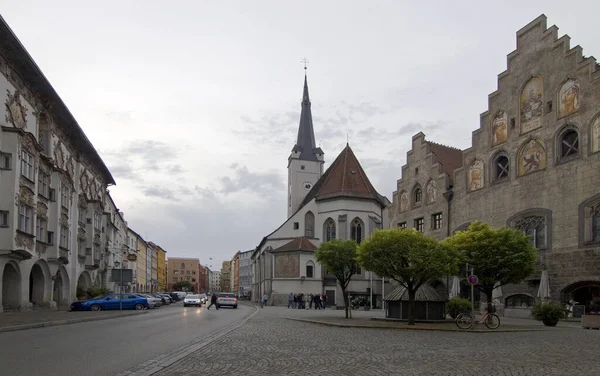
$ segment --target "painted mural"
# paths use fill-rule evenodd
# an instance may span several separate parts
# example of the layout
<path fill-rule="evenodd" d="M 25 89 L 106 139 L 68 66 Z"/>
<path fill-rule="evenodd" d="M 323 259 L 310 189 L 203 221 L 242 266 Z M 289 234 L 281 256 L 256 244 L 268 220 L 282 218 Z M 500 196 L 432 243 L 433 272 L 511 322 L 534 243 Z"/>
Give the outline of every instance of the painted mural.
<path fill-rule="evenodd" d="M 26 107 L 22 104 L 20 92 L 16 91 L 13 95 L 7 89 L 7 100 L 5 104 L 6 108 L 6 122 L 11 123 L 14 127 L 22 129 L 27 129 L 27 111 Z"/>
<path fill-rule="evenodd" d="M 484 166 L 483 162 L 479 160 L 475 160 L 470 166 L 468 170 L 468 190 L 471 191 L 482 189 L 484 185 Z"/>
<path fill-rule="evenodd" d="M 404 212 L 404 211 L 408 210 L 409 202 L 408 193 L 406 192 L 402 192 L 400 196 L 400 212 Z"/>
<path fill-rule="evenodd" d="M 596 152 L 600 151 L 600 116 L 598 116 L 594 121 L 592 124 L 591 131 L 591 150 L 592 152 Z"/>
<path fill-rule="evenodd" d="M 281 254 L 275 256 L 275 278 L 298 278 L 300 269 L 299 262 L 299 255 L 295 254 Z"/>
<path fill-rule="evenodd" d="M 543 98 L 542 81 L 540 77 L 532 77 L 526 84 L 521 92 L 520 101 L 520 125 L 521 133 L 526 133 L 539 128 L 542 126 L 543 104 Z"/>
<path fill-rule="evenodd" d="M 500 109 L 496 114 L 492 120 L 492 145 L 494 146 L 506 142 L 508 138 L 508 121 L 506 112 Z"/>
<path fill-rule="evenodd" d="M 437 199 L 437 182 L 434 180 L 430 180 L 432 181 L 429 181 L 426 187 L 426 193 L 427 195 L 426 200 L 427 204 L 435 203 Z"/>
<path fill-rule="evenodd" d="M 560 118 L 576 112 L 579 108 L 580 103 L 579 98 L 580 89 L 578 80 L 574 79 L 568 79 L 562 86 L 559 92 L 559 98 L 558 117 Z"/>
<path fill-rule="evenodd" d="M 518 155 L 518 175 L 520 176 L 544 169 L 546 165 L 546 152 L 542 141 L 531 139 L 522 147 Z"/>

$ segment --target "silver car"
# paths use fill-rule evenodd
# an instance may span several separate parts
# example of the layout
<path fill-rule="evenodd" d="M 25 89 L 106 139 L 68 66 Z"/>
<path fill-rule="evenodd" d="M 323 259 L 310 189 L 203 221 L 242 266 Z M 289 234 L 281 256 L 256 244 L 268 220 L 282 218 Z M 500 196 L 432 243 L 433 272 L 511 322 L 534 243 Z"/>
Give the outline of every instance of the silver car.
<path fill-rule="evenodd" d="M 201 307 L 202 305 L 202 301 L 200 296 L 198 295 L 189 295 L 188 293 L 184 299 L 183 305 L 185 306 L 183 307 L 192 306 L 196 306 Z"/>
<path fill-rule="evenodd" d="M 216 306 L 217 304 L 217 308 L 224 307 L 232 307 L 237 310 L 238 305 L 237 296 L 233 293 L 219 293 L 218 296 Z"/>

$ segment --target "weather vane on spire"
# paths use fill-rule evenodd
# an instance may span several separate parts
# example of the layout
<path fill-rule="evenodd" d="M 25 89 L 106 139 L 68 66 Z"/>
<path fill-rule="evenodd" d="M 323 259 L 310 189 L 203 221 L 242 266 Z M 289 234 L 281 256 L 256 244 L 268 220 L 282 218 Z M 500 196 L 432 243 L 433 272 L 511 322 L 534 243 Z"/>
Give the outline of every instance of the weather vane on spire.
<path fill-rule="evenodd" d="M 302 59 L 301 62 L 304 63 L 304 64 L 305 74 L 307 69 L 307 64 L 309 63 L 308 59 L 306 57 Z"/>

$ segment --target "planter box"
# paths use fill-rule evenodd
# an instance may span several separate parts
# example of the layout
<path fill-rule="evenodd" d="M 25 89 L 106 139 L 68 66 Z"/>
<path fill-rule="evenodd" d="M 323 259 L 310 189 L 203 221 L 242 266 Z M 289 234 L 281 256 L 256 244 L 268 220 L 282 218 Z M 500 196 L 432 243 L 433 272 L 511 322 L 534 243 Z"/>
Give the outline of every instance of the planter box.
<path fill-rule="evenodd" d="M 600 329 L 600 315 L 584 315 L 582 318 L 582 327 L 585 328 L 589 328 Z"/>

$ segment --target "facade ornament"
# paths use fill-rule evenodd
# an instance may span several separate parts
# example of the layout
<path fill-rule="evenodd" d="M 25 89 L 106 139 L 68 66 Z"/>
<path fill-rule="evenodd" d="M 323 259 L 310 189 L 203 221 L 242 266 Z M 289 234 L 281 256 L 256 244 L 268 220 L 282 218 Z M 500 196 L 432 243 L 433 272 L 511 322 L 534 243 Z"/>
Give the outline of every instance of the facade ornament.
<path fill-rule="evenodd" d="M 61 225 L 68 227 L 69 223 L 68 222 L 68 216 L 64 212 L 62 213 L 61 214 L 60 221 L 59 221 Z"/>
<path fill-rule="evenodd" d="M 71 178 L 72 179 L 74 180 L 75 176 L 74 174 L 75 170 L 74 160 L 73 159 L 72 155 L 69 155 L 67 159 L 66 167 L 67 171 Z"/>
<path fill-rule="evenodd" d="M 39 218 L 45 219 L 49 218 L 47 216 L 48 208 L 44 203 L 40 202 L 38 202 L 37 207 L 37 214 Z"/>
<path fill-rule="evenodd" d="M 34 237 L 17 232 L 16 236 L 15 237 L 15 242 L 18 247 L 23 247 L 31 251 L 35 250 L 35 244 Z"/>
<path fill-rule="evenodd" d="M 22 203 L 31 207 L 35 207 L 35 203 L 34 194 L 32 190 L 28 187 L 24 186 L 21 186 L 19 199 L 19 203 Z"/>
<path fill-rule="evenodd" d="M 62 144 L 60 140 L 55 144 L 54 156 L 55 162 L 57 166 L 61 169 L 64 169 L 64 152 L 62 148 Z"/>
<path fill-rule="evenodd" d="M 6 122 L 13 125 L 16 128 L 22 129 L 26 129 L 27 125 L 27 108 L 22 104 L 21 99 L 21 94 L 17 89 L 13 96 L 7 88 L 7 101 L 5 102 L 6 110 Z"/>

